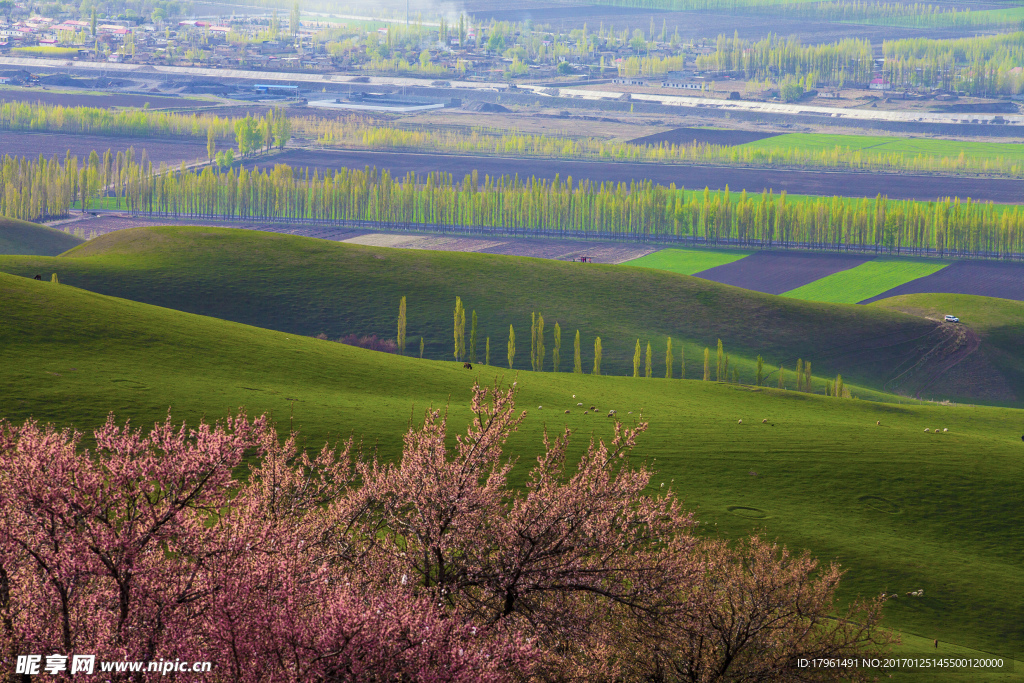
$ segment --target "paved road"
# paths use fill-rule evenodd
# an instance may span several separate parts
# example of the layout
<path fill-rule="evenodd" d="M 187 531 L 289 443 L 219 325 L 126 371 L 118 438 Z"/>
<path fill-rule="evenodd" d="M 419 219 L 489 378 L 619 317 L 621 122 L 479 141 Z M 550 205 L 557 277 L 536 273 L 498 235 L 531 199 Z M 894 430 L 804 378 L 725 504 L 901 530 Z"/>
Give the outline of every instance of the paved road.
<path fill-rule="evenodd" d="M 362 151 L 308 150 L 297 149 L 284 152 L 256 165 L 272 168 L 275 163 L 283 163 L 298 168 L 327 169 L 375 167 L 389 170 L 393 176 L 402 176 L 411 171 L 420 176 L 438 170 L 452 173 L 458 182 L 475 168 L 482 179 L 484 175 L 517 174 L 521 177 L 553 178 L 557 172 L 563 180 L 570 175 L 575 180 L 629 182 L 649 179 L 658 184 L 697 189 L 725 189 L 758 193 L 767 188 L 777 193 L 784 190 L 791 194 L 866 197 L 882 194 L 894 199 L 912 199 L 929 201 L 948 196 L 970 197 L 975 200 L 1017 204 L 1024 203 L 1024 181 L 1011 179 L 969 178 L 873 173 L 807 171 L 700 166 L 681 166 L 635 163 L 569 161 Z"/>

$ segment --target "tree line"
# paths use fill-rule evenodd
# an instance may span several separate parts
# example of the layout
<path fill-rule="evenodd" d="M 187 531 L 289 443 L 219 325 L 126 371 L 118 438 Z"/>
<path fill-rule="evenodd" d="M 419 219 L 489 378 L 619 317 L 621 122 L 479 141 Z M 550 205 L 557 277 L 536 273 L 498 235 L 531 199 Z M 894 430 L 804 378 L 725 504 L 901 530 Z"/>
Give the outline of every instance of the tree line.
<path fill-rule="evenodd" d="M 979 173 L 1024 178 L 1024 164 L 1018 159 L 1000 156 L 966 155 L 948 156 L 923 152 L 915 153 L 853 149 L 838 145 L 830 149 L 813 150 L 781 146 L 759 147 L 716 145 L 704 143 L 676 144 L 666 142 L 646 144 L 479 129 L 464 131 L 444 129 L 405 129 L 378 125 L 358 119 L 335 119 L 301 118 L 292 120 L 294 130 L 325 146 L 367 149 L 398 149 L 470 154 L 577 159 L 583 158 L 630 162 L 767 166 L 784 166 L 936 173 Z"/>
<path fill-rule="evenodd" d="M 880 74 L 895 88 L 933 87 L 979 96 L 1024 93 L 1024 31 L 1000 35 L 947 39 L 914 38 L 883 42 L 884 63 Z M 788 76 L 804 79 L 810 88 L 820 85 L 840 87 L 852 85 L 866 86 L 876 75 L 871 44 L 868 40 L 846 39 L 830 44 L 804 46 L 796 38 L 781 38 L 774 35 L 755 41 L 719 35 L 715 53 L 696 56 L 696 67 L 705 71 L 739 73 L 750 79 L 779 81 Z"/>

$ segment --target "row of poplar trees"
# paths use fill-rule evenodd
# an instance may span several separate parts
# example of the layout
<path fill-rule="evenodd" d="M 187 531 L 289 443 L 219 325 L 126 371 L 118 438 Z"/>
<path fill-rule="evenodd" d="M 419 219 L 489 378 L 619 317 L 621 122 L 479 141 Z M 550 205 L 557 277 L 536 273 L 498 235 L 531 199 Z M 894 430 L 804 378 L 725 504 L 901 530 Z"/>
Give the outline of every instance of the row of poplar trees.
<path fill-rule="evenodd" d="M 456 296 L 453 318 L 453 355 L 456 362 L 478 363 L 478 317 L 475 310 L 471 310 L 469 344 L 466 340 L 466 311 L 460 296 Z M 547 353 L 545 338 L 545 321 L 542 313 L 531 312 L 530 370 L 544 372 Z M 724 348 L 722 340 L 718 338 L 714 374 L 715 381 L 741 384 L 738 369 L 732 365 L 730 376 L 730 359 Z M 653 350 L 651 342 L 647 341 L 645 354 L 637 338 L 633 358 L 633 377 L 640 377 L 643 366 L 643 377 L 653 377 Z M 795 372 L 798 391 L 813 392 L 811 362 L 798 359 Z M 405 353 L 407 324 L 407 300 L 403 295 L 399 305 L 397 343 L 400 355 Z M 553 327 L 553 344 L 550 369 L 554 372 L 560 372 L 562 335 L 561 325 L 556 321 Z M 825 393 L 829 396 L 851 398 L 850 392 L 839 374 L 835 380 L 826 380 Z M 665 353 L 665 378 L 675 378 L 675 356 L 672 337 L 667 337 Z M 580 331 L 576 330 L 573 346 L 573 373 L 583 374 Z M 516 353 L 516 338 L 514 325 L 510 324 L 506 352 L 507 365 L 511 370 L 514 366 Z M 603 350 L 600 336 L 594 340 L 594 361 L 591 374 L 600 375 Z M 703 381 L 710 381 L 712 377 L 711 348 L 705 347 L 703 354 Z M 767 379 L 763 358 L 757 355 L 755 386 L 765 386 Z M 686 379 L 685 348 L 680 343 L 679 358 L 679 379 Z M 485 339 L 484 365 L 491 365 L 491 340 L 488 335 Z M 785 368 L 781 364 L 778 368 L 778 389 L 785 389 Z M 424 346 L 421 337 L 420 354 L 422 359 Z"/>

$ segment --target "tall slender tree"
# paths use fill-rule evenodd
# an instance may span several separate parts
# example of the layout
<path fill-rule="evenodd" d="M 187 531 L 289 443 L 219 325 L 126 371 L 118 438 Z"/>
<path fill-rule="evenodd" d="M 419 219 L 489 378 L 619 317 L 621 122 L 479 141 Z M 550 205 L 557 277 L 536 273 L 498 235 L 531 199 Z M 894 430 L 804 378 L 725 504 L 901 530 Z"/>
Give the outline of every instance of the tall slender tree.
<path fill-rule="evenodd" d="M 471 315 L 471 324 L 470 341 L 469 354 L 471 363 L 477 363 L 477 358 L 476 350 L 477 348 L 477 342 L 478 322 L 477 315 L 474 308 Z"/>
<path fill-rule="evenodd" d="M 454 354 L 456 361 L 460 361 L 464 359 L 465 355 L 465 313 L 461 298 L 457 296 L 454 314 Z"/>
<path fill-rule="evenodd" d="M 703 381 L 710 381 L 711 370 L 710 369 L 710 349 L 707 347 L 705 347 L 704 354 L 704 366 Z"/>
<path fill-rule="evenodd" d="M 537 364 L 536 371 L 543 371 L 544 362 L 546 353 L 544 342 L 544 320 L 542 314 L 538 314 L 537 323 L 537 351 L 536 356 Z"/>
<path fill-rule="evenodd" d="M 515 345 L 515 334 L 513 325 L 510 324 L 509 339 L 508 338 L 507 353 L 508 365 L 510 369 L 513 367 L 515 354 L 516 350 Z"/>
<path fill-rule="evenodd" d="M 764 378 L 763 367 L 763 360 L 761 355 L 758 355 L 756 361 L 757 364 L 756 369 L 756 386 L 762 386 Z"/>
<path fill-rule="evenodd" d="M 420 358 L 422 359 L 424 356 L 425 339 L 421 335 L 420 342 Z"/>
<path fill-rule="evenodd" d="M 638 338 L 636 341 L 634 354 L 633 361 L 633 377 L 639 377 L 641 358 L 641 346 Z"/>
<path fill-rule="evenodd" d="M 784 380 L 784 369 L 783 365 L 780 365 L 778 371 L 778 389 L 785 389 Z"/>
<path fill-rule="evenodd" d="M 645 363 L 645 378 L 652 378 L 652 347 L 649 341 L 646 348 Z"/>
<path fill-rule="evenodd" d="M 215 130 L 213 126 L 210 126 L 207 131 L 207 144 L 208 160 L 211 161 L 214 159 L 216 152 Z"/>
<path fill-rule="evenodd" d="M 809 360 L 805 362 L 804 367 L 805 376 L 804 379 L 804 390 L 807 392 L 813 392 L 812 379 L 811 363 Z"/>
<path fill-rule="evenodd" d="M 796 367 L 797 385 L 797 391 L 803 391 L 803 378 L 804 374 L 803 367 L 803 359 L 798 359 Z"/>
<path fill-rule="evenodd" d="M 725 358 L 722 341 L 718 338 L 717 345 L 717 354 L 716 375 L 715 377 L 716 381 L 727 381 L 727 378 L 725 370 Z"/>
<path fill-rule="evenodd" d="M 594 347 L 594 365 L 592 373 L 594 375 L 601 375 L 602 345 L 600 336 L 595 338 Z"/>
<path fill-rule="evenodd" d="M 485 365 L 490 365 L 490 341 L 489 336 L 486 337 L 485 352 Z"/>
<path fill-rule="evenodd" d="M 674 358 L 672 348 L 672 339 L 669 335 L 667 339 L 666 348 L 665 364 L 666 366 L 665 376 L 668 380 L 673 378 L 673 370 Z"/>
<path fill-rule="evenodd" d="M 407 306 L 406 297 L 402 296 L 400 301 L 397 328 L 397 344 L 399 353 L 404 355 L 406 343 L 406 329 L 407 319 L 406 321 Z"/>
<path fill-rule="evenodd" d="M 560 362 L 561 329 L 559 323 L 556 322 L 553 329 L 553 338 L 554 342 L 553 353 L 553 372 L 559 372 Z"/>
<path fill-rule="evenodd" d="M 576 374 L 582 374 L 581 347 L 581 339 L 579 330 L 577 330 L 575 335 L 574 344 L 574 361 L 573 372 Z"/>
<path fill-rule="evenodd" d="M 537 371 L 537 316 L 536 312 L 531 312 L 531 368 L 533 371 Z"/>

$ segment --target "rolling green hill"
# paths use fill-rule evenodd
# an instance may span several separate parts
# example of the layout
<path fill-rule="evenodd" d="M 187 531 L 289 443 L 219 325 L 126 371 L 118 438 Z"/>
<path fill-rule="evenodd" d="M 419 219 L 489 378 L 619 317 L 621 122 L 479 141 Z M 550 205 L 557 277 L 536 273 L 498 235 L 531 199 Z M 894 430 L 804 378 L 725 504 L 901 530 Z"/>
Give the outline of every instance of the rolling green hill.
<path fill-rule="evenodd" d="M 817 392 L 824 392 L 824 378 L 841 373 L 847 382 L 862 387 L 857 396 L 869 398 L 900 368 L 913 364 L 942 340 L 937 323 L 876 308 L 788 300 L 650 268 L 572 263 L 509 256 L 366 247 L 264 232 L 214 228 L 159 227 L 124 230 L 94 240 L 58 258 L 0 257 L 0 270 L 26 276 L 41 270 L 58 273 L 60 282 L 111 295 L 306 336 L 323 333 L 333 339 L 349 333 L 394 338 L 399 298 L 408 296 L 409 354 L 418 354 L 419 336 L 425 337 L 427 358 L 449 359 L 452 353 L 452 312 L 456 295 L 462 298 L 469 318 L 475 309 L 479 318 L 478 359 L 483 360 L 486 337 L 491 339 L 491 361 L 505 358 L 510 325 L 514 325 L 518 340 L 515 368 L 530 367 L 529 331 L 531 311 L 543 312 L 546 322 L 547 368 L 551 364 L 554 322 L 562 325 L 562 368 L 571 368 L 574 331 L 581 330 L 583 367 L 592 368 L 594 338 L 602 337 L 604 374 L 631 375 L 635 341 L 652 342 L 653 376 L 665 376 L 665 337 L 673 336 L 677 374 L 680 339 L 684 339 L 688 378 L 703 375 L 703 349 L 711 348 L 713 374 L 716 342 L 720 337 L 742 382 L 753 383 L 755 356 L 765 357 L 768 385 L 777 386 L 777 366 L 786 365 L 786 386 L 795 386 L 793 371 L 798 358 L 813 361 Z M 912 382 L 902 388 L 912 393 Z"/>
<path fill-rule="evenodd" d="M 932 320 L 941 320 L 946 313 L 953 312 L 960 318 L 962 326 L 975 332 L 981 343 L 958 366 L 935 382 L 928 390 L 931 395 L 946 397 L 962 393 L 967 386 L 975 396 L 988 393 L 994 399 L 998 394 L 1024 396 L 1024 302 L 987 297 L 953 294 L 914 294 L 893 297 L 874 302 L 869 306 L 902 312 Z"/>
<path fill-rule="evenodd" d="M 1018 652 L 1023 644 L 1024 578 L 1018 564 L 1024 545 L 1018 483 L 1024 472 L 1017 411 L 1000 408 L 864 402 L 708 382 L 519 372 L 520 406 L 530 410 L 521 430 L 509 440 L 509 452 L 527 458 L 541 441 L 542 430 L 567 424 L 576 431 L 573 448 L 582 449 L 591 435 L 608 435 L 611 421 L 603 413 L 614 408 L 622 420 L 650 419 L 651 429 L 641 440 L 638 457 L 654 460 L 662 481 L 671 482 L 703 523 L 704 533 L 733 536 L 757 529 L 796 548 L 807 548 L 824 560 L 838 559 L 847 569 L 842 598 L 886 592 L 901 594 L 887 606 L 888 624 L 907 632 L 907 652 L 933 639 L 990 652 Z M 14 420 L 31 417 L 85 429 L 101 423 L 109 410 L 142 426 L 165 417 L 170 409 L 176 420 L 216 419 L 244 405 L 252 414 L 270 411 L 284 430 L 292 422 L 309 448 L 352 435 L 385 458 L 393 455 L 408 424 L 428 405 L 450 404 L 450 423 L 462 426 L 472 381 L 512 380 L 508 370 L 399 357 L 108 297 L 68 286 L 0 274 L 4 322 L 0 327 L 0 414 Z M 584 416 L 572 394 L 599 410 Z M 926 680 L 985 680 L 980 677 L 938 676 Z M 905 598 L 904 592 L 924 588 L 924 598 Z M 924 433 L 924 428 L 949 428 L 948 433 Z"/>
<path fill-rule="evenodd" d="M 83 239 L 46 226 L 10 218 L 0 217 L 0 254 L 9 255 L 34 255 L 55 256 L 82 243 Z"/>

